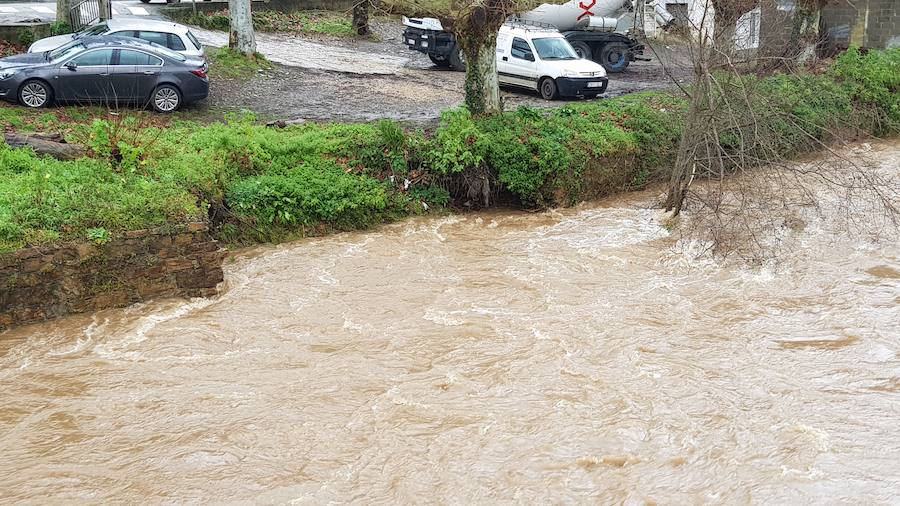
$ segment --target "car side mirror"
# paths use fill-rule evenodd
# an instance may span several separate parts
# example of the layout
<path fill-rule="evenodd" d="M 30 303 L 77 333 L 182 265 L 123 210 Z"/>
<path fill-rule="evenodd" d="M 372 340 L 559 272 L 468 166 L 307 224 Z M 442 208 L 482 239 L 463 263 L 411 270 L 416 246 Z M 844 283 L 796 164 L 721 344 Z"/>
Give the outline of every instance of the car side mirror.
<path fill-rule="evenodd" d="M 75 71 L 77 68 L 77 63 L 71 61 L 69 62 L 68 62 L 64 65 L 65 67 L 66 68 L 71 71 Z"/>

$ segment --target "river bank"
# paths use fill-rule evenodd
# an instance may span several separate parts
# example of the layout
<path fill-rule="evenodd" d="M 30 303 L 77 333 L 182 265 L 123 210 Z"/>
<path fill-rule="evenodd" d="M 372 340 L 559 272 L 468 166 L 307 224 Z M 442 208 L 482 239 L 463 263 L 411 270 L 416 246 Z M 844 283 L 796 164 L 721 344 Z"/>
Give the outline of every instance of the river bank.
<path fill-rule="evenodd" d="M 417 217 L 378 228 L 243 250 L 226 267 L 227 288 L 218 299 L 158 301 L 11 330 L 0 339 L 0 430 L 0 490 L 16 502 L 242 502 L 269 503 L 546 502 L 752 504 L 894 503 L 900 500 L 896 400 L 899 382 L 900 241 L 875 242 L 838 232 L 831 209 L 795 234 L 799 249 L 777 266 L 752 268 L 697 256 L 657 221 L 653 193 L 637 193 L 542 213 L 488 211 L 458 216 Z M 900 150 L 875 144 L 866 156 L 896 174 Z"/>
<path fill-rule="evenodd" d="M 88 156 L 72 161 L 60 161 L 0 144 L 0 253 L 13 254 L 17 249 L 73 242 L 101 244 L 130 232 L 207 221 L 216 240 L 232 245 L 279 242 L 306 236 L 365 228 L 425 213 L 507 206 L 530 209 L 560 207 L 640 188 L 668 178 L 687 105 L 684 99 L 667 93 L 643 93 L 600 102 L 573 104 L 549 112 L 524 107 L 495 117 L 473 118 L 464 109 L 447 111 L 434 131 L 409 130 L 388 119 L 374 124 L 338 124 L 262 125 L 251 116 L 230 116 L 226 122 L 201 125 L 151 116 L 107 112 L 105 117 L 69 126 L 65 138 L 81 144 Z M 896 67 L 900 51 L 869 52 L 866 56 L 851 50 L 824 73 L 775 76 L 758 81 L 767 113 L 758 115 L 758 125 L 776 135 L 780 155 L 787 158 L 808 152 L 832 140 L 835 132 L 853 131 L 855 135 L 891 135 L 900 131 L 900 108 L 896 104 L 896 75 L 883 70 Z M 57 119 L 40 117 L 29 123 L 12 115 L 20 124 L 61 124 Z M 720 146 L 726 151 L 747 149 L 735 138 Z M 798 120 L 808 129 L 809 136 L 795 135 Z"/>

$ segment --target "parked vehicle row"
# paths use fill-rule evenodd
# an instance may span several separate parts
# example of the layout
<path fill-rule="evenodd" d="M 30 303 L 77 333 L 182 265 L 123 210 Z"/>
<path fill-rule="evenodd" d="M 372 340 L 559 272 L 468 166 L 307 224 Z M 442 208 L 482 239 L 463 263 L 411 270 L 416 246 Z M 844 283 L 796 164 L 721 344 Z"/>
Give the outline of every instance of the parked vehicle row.
<path fill-rule="evenodd" d="M 185 26 L 169 22 L 120 18 L 89 27 L 78 33 L 42 39 L 31 46 L 28 53 L 0 59 L 0 99 L 16 102 L 31 108 L 45 107 L 55 102 L 116 104 L 128 103 L 151 107 L 158 112 L 166 113 L 178 110 L 181 106 L 206 98 L 209 91 L 208 67 L 202 45 Z"/>
<path fill-rule="evenodd" d="M 136 38 L 157 44 L 190 57 L 206 59 L 203 47 L 197 38 L 186 26 L 172 22 L 133 17 L 117 17 L 107 21 L 92 25 L 76 33 L 44 38 L 32 44 L 27 52 L 34 53 L 40 53 L 58 48 L 80 38 L 85 37 L 111 35 Z"/>
<path fill-rule="evenodd" d="M 602 65 L 580 56 L 563 34 L 553 28 L 522 22 L 511 21 L 501 27 L 497 37 L 496 53 L 499 82 L 503 85 L 517 87 L 539 92 L 544 99 L 551 100 L 561 96 L 595 98 L 606 90 L 608 83 L 607 73 Z M 426 53 L 436 65 L 457 68 L 466 68 L 462 54 L 455 47 L 455 40 L 443 31 L 438 20 L 404 18 L 403 22 L 408 27 L 404 34 L 404 40 L 408 48 Z"/>
<path fill-rule="evenodd" d="M 637 0 L 572 0 L 563 3 L 555 2 L 541 5 L 508 20 L 513 23 L 526 24 L 559 30 L 580 57 L 602 64 L 608 73 L 624 72 L 632 62 L 637 60 L 650 61 L 643 56 L 644 46 L 633 36 L 640 32 L 634 24 L 636 18 L 633 14 L 638 4 Z M 444 29 L 440 20 L 435 18 L 404 18 L 404 39 L 409 48 L 427 54 L 436 65 L 449 67 L 455 70 L 465 70 L 466 65 L 456 38 L 451 32 Z M 656 20 L 663 27 L 669 26 L 675 18 L 664 7 L 665 2 L 655 1 L 654 5 Z"/>
<path fill-rule="evenodd" d="M 31 53 L 0 59 L 0 98 L 17 102 L 29 108 L 46 107 L 55 101 L 81 103 L 131 103 L 150 106 L 158 112 L 166 113 L 175 111 L 183 105 L 206 98 L 209 90 L 206 61 L 198 58 L 190 58 L 158 45 L 130 37 L 106 36 L 87 36 L 76 39 L 57 49 L 40 53 Z"/>

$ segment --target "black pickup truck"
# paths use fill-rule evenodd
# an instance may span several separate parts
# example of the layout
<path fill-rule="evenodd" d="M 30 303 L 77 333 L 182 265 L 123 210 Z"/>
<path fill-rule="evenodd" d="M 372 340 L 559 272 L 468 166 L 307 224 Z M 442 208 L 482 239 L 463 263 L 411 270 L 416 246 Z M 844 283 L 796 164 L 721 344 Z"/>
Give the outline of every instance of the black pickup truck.
<path fill-rule="evenodd" d="M 635 60 L 650 61 L 643 57 L 644 46 L 635 39 L 621 33 L 613 32 L 585 31 L 575 30 L 560 33 L 568 40 L 580 57 L 592 60 L 602 65 L 610 73 L 622 72 Z M 463 71 L 466 67 L 465 60 L 453 34 L 444 30 L 439 20 L 430 18 L 409 18 L 403 17 L 404 30 L 404 42 L 409 49 L 425 53 L 437 65 Z"/>

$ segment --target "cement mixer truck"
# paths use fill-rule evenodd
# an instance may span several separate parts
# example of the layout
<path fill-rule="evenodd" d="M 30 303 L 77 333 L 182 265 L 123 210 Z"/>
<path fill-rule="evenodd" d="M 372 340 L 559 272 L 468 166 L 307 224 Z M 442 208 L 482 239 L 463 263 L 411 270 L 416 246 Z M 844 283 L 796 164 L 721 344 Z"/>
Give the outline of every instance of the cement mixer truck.
<path fill-rule="evenodd" d="M 589 59 L 601 64 L 610 73 L 622 72 L 635 60 L 649 60 L 642 57 L 644 46 L 631 36 L 633 21 L 623 14 L 633 10 L 632 0 L 573 0 L 562 4 L 546 4 L 512 19 L 516 22 L 557 29 L 563 34 L 581 58 Z M 434 64 L 460 70 L 465 70 L 465 61 L 453 34 L 444 30 L 439 20 L 432 18 L 404 18 L 404 42 L 410 49 L 426 53 Z M 656 16 L 669 14 L 664 8 Z"/>

